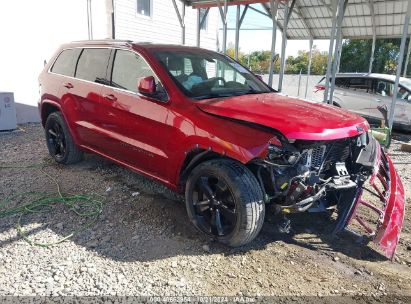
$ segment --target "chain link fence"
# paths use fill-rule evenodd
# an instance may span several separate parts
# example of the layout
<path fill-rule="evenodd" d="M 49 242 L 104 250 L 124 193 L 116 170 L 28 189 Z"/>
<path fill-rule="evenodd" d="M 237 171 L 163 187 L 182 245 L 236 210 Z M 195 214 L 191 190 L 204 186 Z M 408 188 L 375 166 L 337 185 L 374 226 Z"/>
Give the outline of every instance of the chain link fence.
<path fill-rule="evenodd" d="M 311 100 L 321 101 L 323 96 L 323 91 L 314 93 L 315 85 L 324 77 L 320 75 L 310 75 L 309 78 L 307 75 L 291 74 L 285 74 L 283 80 L 283 86 L 282 93 L 291 96 L 295 97 L 304 98 Z M 273 88 L 277 90 L 279 79 L 279 75 L 274 73 L 273 78 Z M 267 75 L 262 75 L 264 82 L 268 83 L 269 74 L 265 74 Z M 307 76 L 308 78 L 308 85 L 307 96 L 305 96 L 307 80 Z"/>

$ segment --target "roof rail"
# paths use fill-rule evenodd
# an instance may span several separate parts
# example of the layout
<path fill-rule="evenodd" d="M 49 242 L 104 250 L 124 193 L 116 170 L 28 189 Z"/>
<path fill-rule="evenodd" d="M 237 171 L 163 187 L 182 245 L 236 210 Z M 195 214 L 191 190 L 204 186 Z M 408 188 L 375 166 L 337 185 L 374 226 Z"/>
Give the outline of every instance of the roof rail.
<path fill-rule="evenodd" d="M 84 40 L 72 41 L 72 43 L 104 43 L 108 42 L 115 43 L 133 43 L 133 41 L 131 40 L 123 40 L 107 38 L 105 39 L 88 40 Z"/>

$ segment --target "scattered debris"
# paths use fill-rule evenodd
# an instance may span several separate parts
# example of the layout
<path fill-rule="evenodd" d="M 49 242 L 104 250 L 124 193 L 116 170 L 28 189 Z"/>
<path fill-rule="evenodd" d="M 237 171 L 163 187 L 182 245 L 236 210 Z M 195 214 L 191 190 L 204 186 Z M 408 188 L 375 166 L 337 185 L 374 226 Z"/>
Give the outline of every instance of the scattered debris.
<path fill-rule="evenodd" d="M 400 150 L 406 152 L 411 152 L 411 143 L 403 143 L 401 146 Z"/>
<path fill-rule="evenodd" d="M 202 246 L 202 248 L 205 252 L 210 253 L 211 251 L 210 246 L 207 244 L 206 244 Z"/>

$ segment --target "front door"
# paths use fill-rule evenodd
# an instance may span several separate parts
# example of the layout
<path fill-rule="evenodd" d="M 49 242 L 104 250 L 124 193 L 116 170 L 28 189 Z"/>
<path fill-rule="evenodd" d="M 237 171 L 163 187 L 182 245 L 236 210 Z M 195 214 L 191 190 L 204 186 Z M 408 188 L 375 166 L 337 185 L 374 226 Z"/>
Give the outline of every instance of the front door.
<path fill-rule="evenodd" d="M 110 157 L 148 173 L 164 179 L 167 169 L 170 150 L 167 147 L 167 143 L 173 139 L 174 129 L 170 123 L 173 117 L 173 112 L 169 110 L 169 103 L 165 100 L 157 100 L 138 93 L 138 80 L 143 77 L 154 76 L 157 84 L 157 90 L 163 90 L 158 79 L 143 57 L 132 51 L 126 50 L 116 50 L 112 67 L 110 85 L 103 88 L 100 115 L 100 127 L 105 133 L 107 144 L 104 150 Z"/>
<path fill-rule="evenodd" d="M 378 109 L 379 106 L 386 106 L 388 110 L 388 117 L 389 115 L 393 99 L 394 89 L 394 82 L 389 81 L 385 80 L 375 79 L 373 83 L 373 96 L 371 106 L 371 115 L 373 118 L 382 119 L 383 117 L 381 113 Z M 409 91 L 400 85 L 396 94 L 397 98 L 395 110 L 394 115 L 394 122 L 404 124 L 410 124 L 411 103 L 408 101 L 409 95 L 410 97 Z"/>

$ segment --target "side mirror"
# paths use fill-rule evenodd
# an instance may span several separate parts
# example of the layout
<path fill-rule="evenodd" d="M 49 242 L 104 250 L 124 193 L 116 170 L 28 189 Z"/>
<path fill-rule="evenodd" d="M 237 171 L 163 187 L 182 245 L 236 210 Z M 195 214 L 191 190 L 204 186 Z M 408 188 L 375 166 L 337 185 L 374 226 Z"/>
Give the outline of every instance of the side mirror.
<path fill-rule="evenodd" d="M 144 95 L 153 95 L 156 91 L 156 87 L 155 78 L 152 76 L 147 76 L 149 77 L 144 77 L 139 79 L 138 84 L 138 92 Z"/>

